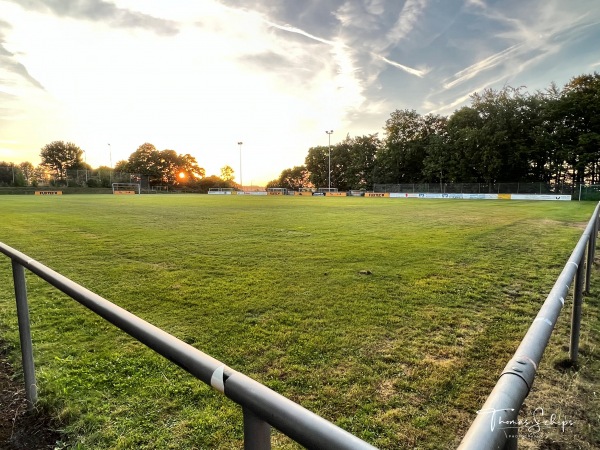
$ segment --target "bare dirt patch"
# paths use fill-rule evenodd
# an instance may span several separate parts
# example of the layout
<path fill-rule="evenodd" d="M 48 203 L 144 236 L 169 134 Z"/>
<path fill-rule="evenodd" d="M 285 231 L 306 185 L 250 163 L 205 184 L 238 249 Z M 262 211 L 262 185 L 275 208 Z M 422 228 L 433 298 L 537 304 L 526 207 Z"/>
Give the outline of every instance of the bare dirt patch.
<path fill-rule="evenodd" d="M 50 419 L 37 411 L 28 412 L 23 383 L 16 379 L 11 367 L 7 361 L 4 354 L 0 350 L 0 450 L 43 450 L 54 449 L 60 441 L 60 435 L 54 428 Z"/>

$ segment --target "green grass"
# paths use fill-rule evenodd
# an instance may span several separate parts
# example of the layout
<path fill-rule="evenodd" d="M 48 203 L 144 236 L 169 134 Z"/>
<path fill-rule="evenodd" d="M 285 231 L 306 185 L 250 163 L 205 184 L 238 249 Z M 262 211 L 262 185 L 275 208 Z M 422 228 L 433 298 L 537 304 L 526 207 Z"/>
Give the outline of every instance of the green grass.
<path fill-rule="evenodd" d="M 82 196 L 1 198 L 0 240 L 293 400 L 379 448 L 454 448 L 523 336 L 569 256 L 593 210 L 593 203 L 374 199 L 187 196 Z M 83 449 L 242 448 L 241 408 L 34 277 L 27 276 L 40 405 L 59 420 L 70 444 Z M 17 363 L 18 337 L 9 259 L 0 260 L 0 335 Z M 287 438 L 276 435 L 274 448 L 296 448 Z"/>

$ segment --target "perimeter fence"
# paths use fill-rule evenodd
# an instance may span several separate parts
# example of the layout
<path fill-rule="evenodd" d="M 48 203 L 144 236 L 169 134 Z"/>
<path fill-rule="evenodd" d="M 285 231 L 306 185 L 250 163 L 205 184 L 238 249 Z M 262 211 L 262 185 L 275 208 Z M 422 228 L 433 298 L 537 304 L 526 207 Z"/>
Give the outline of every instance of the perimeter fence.
<path fill-rule="evenodd" d="M 567 184 L 551 184 L 539 182 L 513 182 L 509 183 L 416 183 L 394 184 L 374 184 L 374 192 L 407 193 L 456 193 L 479 194 L 497 194 L 501 193 L 512 194 L 572 194 L 578 191 L 579 187 Z"/>
<path fill-rule="evenodd" d="M 64 178 L 51 177 L 48 181 L 50 185 L 55 186 L 80 187 L 99 187 L 110 188 L 113 183 L 139 183 L 142 189 L 149 189 L 151 177 L 146 175 L 124 172 L 117 172 L 110 170 L 103 169 L 93 170 L 66 170 Z"/>
<path fill-rule="evenodd" d="M 71 187 L 110 188 L 113 182 L 122 183 L 139 183 L 142 189 L 149 189 L 150 184 L 152 177 L 136 173 L 118 172 L 107 168 L 91 170 L 81 169 L 71 169 L 65 170 L 62 176 L 58 176 L 50 171 L 37 168 L 29 172 L 25 172 L 17 165 L 0 165 L 0 186 L 9 187 L 43 186 L 62 187 Z"/>

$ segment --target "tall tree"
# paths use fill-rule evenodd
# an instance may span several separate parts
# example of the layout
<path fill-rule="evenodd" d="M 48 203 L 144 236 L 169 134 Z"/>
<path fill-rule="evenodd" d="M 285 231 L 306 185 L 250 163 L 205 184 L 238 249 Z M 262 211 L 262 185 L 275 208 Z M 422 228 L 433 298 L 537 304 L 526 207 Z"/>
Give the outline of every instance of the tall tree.
<path fill-rule="evenodd" d="M 498 181 L 512 181 L 527 180 L 530 170 L 530 150 L 533 142 L 530 131 L 531 125 L 531 112 L 528 103 L 528 96 L 520 89 L 507 86 L 500 90 L 486 89 L 480 94 L 476 93 L 472 95 L 472 108 L 478 111 L 483 120 L 481 130 L 480 140 L 479 171 L 485 182 L 490 183 Z"/>
<path fill-rule="evenodd" d="M 235 171 L 234 170 L 231 166 L 227 165 L 220 169 L 221 177 L 220 175 L 221 180 L 226 181 L 232 181 L 234 179 L 234 175 Z"/>
<path fill-rule="evenodd" d="M 309 173 L 304 165 L 300 166 L 296 166 L 292 168 L 284 169 L 281 173 L 278 179 L 273 180 L 267 183 L 267 188 L 284 188 L 296 191 L 301 188 L 312 187 L 309 177 Z"/>
<path fill-rule="evenodd" d="M 352 161 L 351 148 L 352 144 L 352 140 L 348 135 L 345 140 L 331 147 L 331 187 L 336 188 L 340 191 L 346 191 L 352 189 L 352 175 L 351 171 Z M 323 186 L 328 186 L 328 184 Z"/>
<path fill-rule="evenodd" d="M 19 164 L 19 167 L 22 173 L 25 180 L 25 181 L 26 186 L 31 184 L 35 177 L 35 168 L 32 163 L 28 162 L 24 162 Z"/>
<path fill-rule="evenodd" d="M 8 186 L 12 186 L 14 184 L 15 176 L 15 168 L 13 163 L 9 163 L 4 161 L 0 161 L 0 185 Z"/>
<path fill-rule="evenodd" d="M 200 167 L 195 157 L 194 157 L 189 154 L 185 154 L 183 155 L 178 155 L 179 172 L 185 173 L 188 180 L 195 181 L 205 177 L 206 173 L 204 168 Z"/>
<path fill-rule="evenodd" d="M 178 155 L 176 151 L 167 149 L 159 152 L 157 163 L 157 168 L 160 175 L 160 184 L 174 186 L 177 180 L 180 170 L 180 165 Z"/>
<path fill-rule="evenodd" d="M 378 137 L 377 133 L 374 134 L 359 136 L 352 138 L 347 137 L 346 139 L 349 151 L 349 165 L 347 175 L 349 189 L 359 190 L 363 189 L 368 190 L 372 190 L 374 185 L 375 169 L 375 163 L 377 152 L 380 150 L 381 142 Z"/>
<path fill-rule="evenodd" d="M 174 186 L 184 184 L 192 184 L 199 179 L 205 176 L 205 170 L 199 166 L 195 158 L 188 154 L 182 155 L 173 150 L 168 149 L 159 151 L 151 143 L 144 143 L 135 152 L 131 154 L 126 164 L 121 162 L 117 164 L 120 170 L 147 176 L 151 185 L 165 185 Z"/>
<path fill-rule="evenodd" d="M 128 172 L 130 169 L 127 160 L 119 160 L 121 161 L 117 161 L 114 166 L 114 171 L 117 172 Z"/>
<path fill-rule="evenodd" d="M 159 153 L 155 146 L 149 143 L 145 143 L 137 147 L 139 148 L 128 157 L 127 168 L 129 172 L 153 177 L 156 180 L 160 180 L 159 161 Z"/>
<path fill-rule="evenodd" d="M 66 179 L 66 171 L 70 169 L 77 169 L 84 168 L 84 163 L 82 160 L 83 150 L 73 143 L 61 141 L 54 141 L 44 146 L 41 150 L 40 156 L 41 158 L 41 164 L 52 170 L 57 178 L 62 179 Z"/>
<path fill-rule="evenodd" d="M 463 107 L 455 112 L 449 119 L 447 124 L 448 140 L 447 148 L 449 155 L 443 166 L 446 170 L 446 180 L 453 182 L 481 182 L 480 172 L 479 154 L 481 129 L 483 121 L 478 112 L 471 107 Z"/>
<path fill-rule="evenodd" d="M 378 165 L 379 178 L 385 183 L 412 183 L 424 181 L 424 162 L 430 135 L 443 132 L 445 125 L 445 119 L 439 116 L 431 115 L 423 117 L 414 110 L 395 110 L 385 124 L 384 146 L 380 154 Z"/>
<path fill-rule="evenodd" d="M 562 121 L 557 131 L 561 138 L 565 157 L 570 169 L 570 177 L 574 184 L 582 182 L 587 179 L 593 182 L 599 181 L 600 137 L 600 74 L 595 73 L 591 75 L 582 75 L 572 78 L 565 86 L 556 107 L 556 113 Z"/>
<path fill-rule="evenodd" d="M 306 168 L 310 174 L 309 179 L 312 184 L 317 187 L 327 187 L 329 178 L 329 146 L 317 146 L 309 148 L 308 153 L 305 159 L 305 164 Z"/>

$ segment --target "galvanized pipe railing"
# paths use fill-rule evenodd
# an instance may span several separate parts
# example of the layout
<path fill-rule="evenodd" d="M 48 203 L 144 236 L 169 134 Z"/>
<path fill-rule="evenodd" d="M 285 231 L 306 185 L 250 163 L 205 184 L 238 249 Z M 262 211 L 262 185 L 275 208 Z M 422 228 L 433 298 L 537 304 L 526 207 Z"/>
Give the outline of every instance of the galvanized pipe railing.
<path fill-rule="evenodd" d="M 585 230 L 556 282 L 511 360 L 507 364 L 495 386 L 459 446 L 459 450 L 487 450 L 496 449 L 511 450 L 517 448 L 518 432 L 512 432 L 514 424 L 518 424 L 518 415 L 524 401 L 532 386 L 536 371 L 569 291 L 571 284 L 574 280 L 570 349 L 569 354 L 571 363 L 576 364 L 578 359 L 579 339 L 584 282 L 583 278 L 587 275 L 585 282 L 585 291 L 589 292 L 591 269 L 594 259 L 596 239 L 598 228 L 600 204 L 598 204 Z M 587 271 L 585 269 L 587 253 Z"/>
<path fill-rule="evenodd" d="M 244 425 L 244 449 L 263 450 L 271 448 L 271 425 L 305 447 L 313 449 L 375 449 L 371 445 L 250 378 L 232 369 L 215 359 L 145 321 L 7 245 L 0 243 L 0 252 L 11 258 L 12 264 L 24 372 L 26 397 L 31 408 L 37 400 L 37 394 L 24 267 L 33 273 L 133 337 L 242 406 Z"/>

